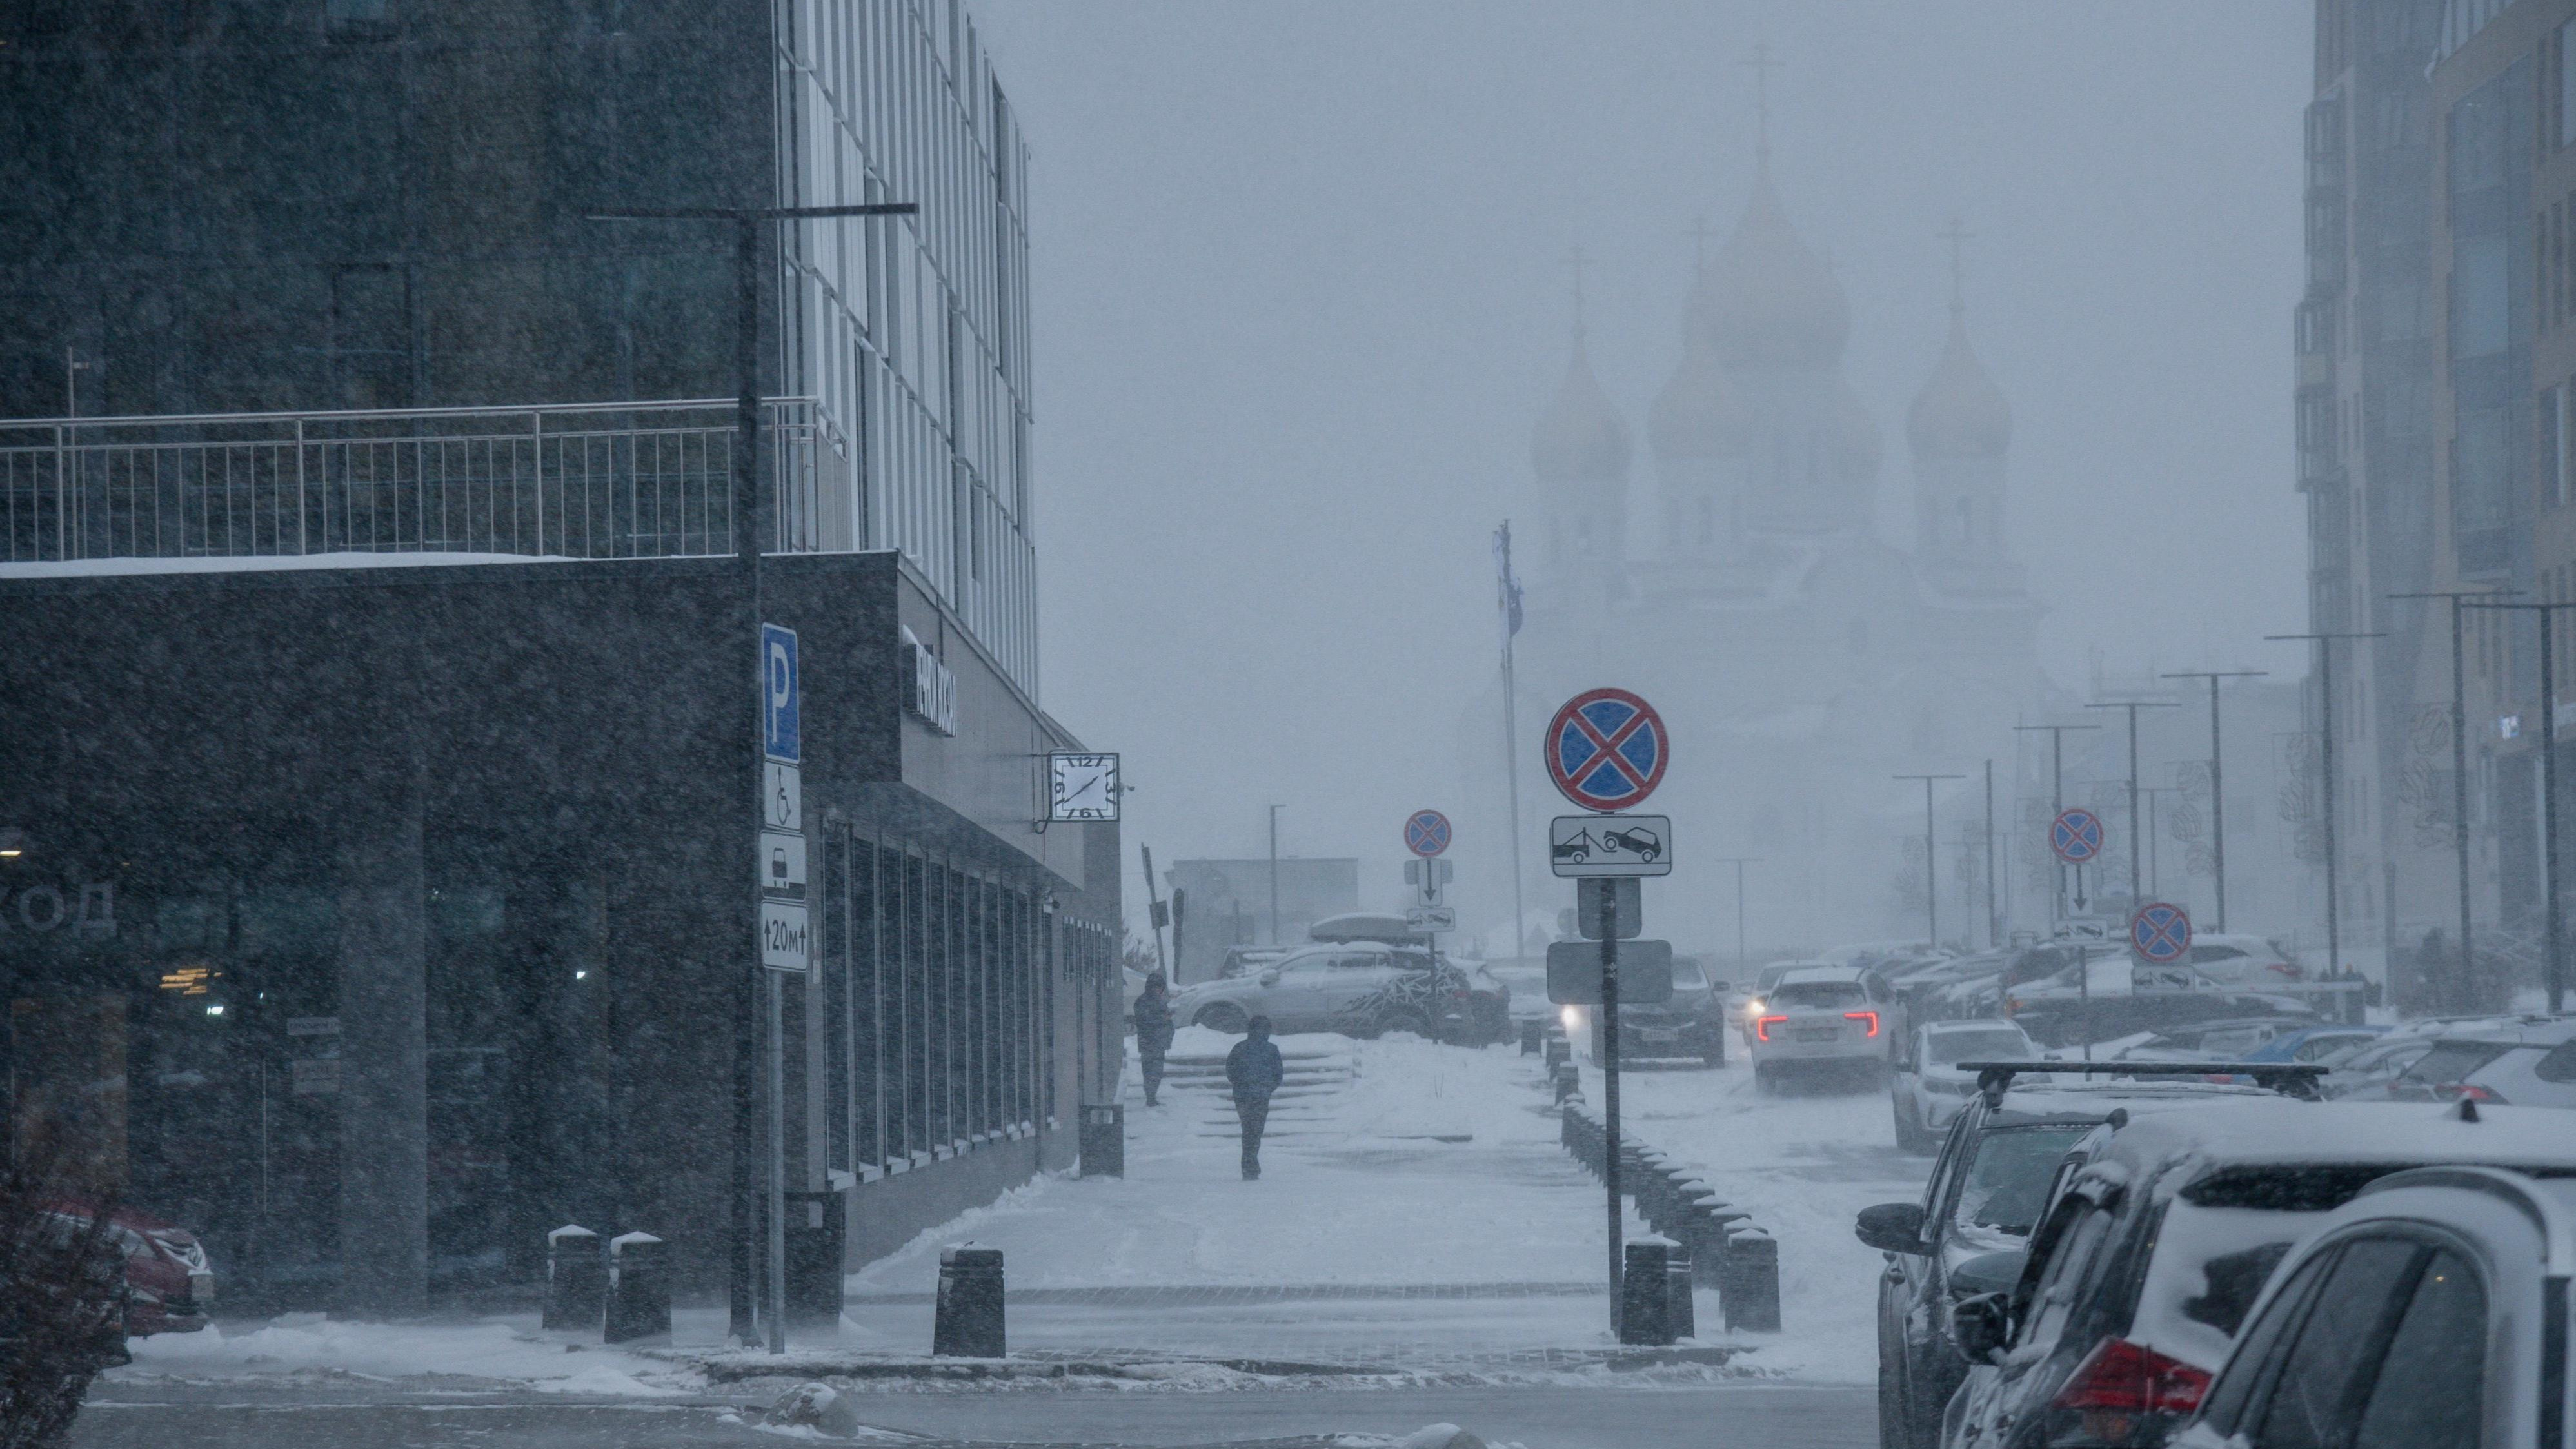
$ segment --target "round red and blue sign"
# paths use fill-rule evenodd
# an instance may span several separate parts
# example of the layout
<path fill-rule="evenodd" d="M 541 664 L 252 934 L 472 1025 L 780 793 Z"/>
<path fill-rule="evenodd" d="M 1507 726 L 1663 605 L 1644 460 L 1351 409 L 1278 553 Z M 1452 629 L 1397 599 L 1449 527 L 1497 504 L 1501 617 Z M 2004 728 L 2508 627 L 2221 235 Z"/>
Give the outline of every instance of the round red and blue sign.
<path fill-rule="evenodd" d="M 1422 809 L 1408 817 L 1403 828 L 1406 848 L 1417 857 L 1430 858 L 1440 856 L 1452 841 L 1452 825 L 1443 813 L 1433 809 Z"/>
<path fill-rule="evenodd" d="M 1561 707 L 1550 723 L 1544 739 L 1544 758 L 1552 781 L 1567 798 L 1584 809 L 1607 813 L 1640 805 L 1660 783 L 1669 762 L 1669 739 L 1659 715 L 1639 696 L 1617 688 L 1598 688 L 1580 694 Z"/>
<path fill-rule="evenodd" d="M 2084 865 L 2099 856 L 2103 848 L 2104 832 L 2100 818 L 2089 810 L 2079 807 L 2065 810 L 2055 817 L 2051 831 L 2051 847 L 2060 860 L 2070 864 Z"/>
<path fill-rule="evenodd" d="M 2194 936 L 2188 914 L 2180 907 L 2165 902 L 2155 902 L 2142 907 L 2132 919 L 2130 930 L 2132 943 L 2139 956 L 2151 963 L 2161 965 L 2180 960 L 2188 951 Z"/>

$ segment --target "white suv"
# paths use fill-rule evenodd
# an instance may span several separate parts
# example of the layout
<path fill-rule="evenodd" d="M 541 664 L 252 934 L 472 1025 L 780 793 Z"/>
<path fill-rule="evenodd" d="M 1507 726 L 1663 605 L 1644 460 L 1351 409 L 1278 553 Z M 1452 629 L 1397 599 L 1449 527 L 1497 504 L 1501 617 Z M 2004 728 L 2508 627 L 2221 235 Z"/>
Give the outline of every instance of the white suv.
<path fill-rule="evenodd" d="M 1758 1090 L 1771 1091 L 1787 1072 L 1863 1071 L 1874 1085 L 1882 1079 L 1908 1031 L 1905 1005 L 1877 971 L 1845 966 L 1811 966 L 1787 970 L 1762 998 L 1763 1005 L 1752 1014 L 1750 1052 Z"/>

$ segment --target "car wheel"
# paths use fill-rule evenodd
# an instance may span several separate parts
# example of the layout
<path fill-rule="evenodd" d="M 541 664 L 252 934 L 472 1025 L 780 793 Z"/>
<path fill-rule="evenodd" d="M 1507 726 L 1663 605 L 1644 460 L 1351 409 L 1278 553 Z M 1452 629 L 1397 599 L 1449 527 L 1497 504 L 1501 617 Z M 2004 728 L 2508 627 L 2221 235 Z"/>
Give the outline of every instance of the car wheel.
<path fill-rule="evenodd" d="M 1244 1034 L 1248 1029 L 1248 1017 L 1241 1007 L 1231 1002 L 1218 1002 L 1200 1010 L 1193 1024 L 1228 1034 Z"/>
<path fill-rule="evenodd" d="M 1390 1012 L 1378 1022 L 1371 1034 L 1398 1032 L 1410 1032 L 1427 1040 L 1433 1036 L 1430 1026 L 1418 1013 L 1407 1011 Z"/>

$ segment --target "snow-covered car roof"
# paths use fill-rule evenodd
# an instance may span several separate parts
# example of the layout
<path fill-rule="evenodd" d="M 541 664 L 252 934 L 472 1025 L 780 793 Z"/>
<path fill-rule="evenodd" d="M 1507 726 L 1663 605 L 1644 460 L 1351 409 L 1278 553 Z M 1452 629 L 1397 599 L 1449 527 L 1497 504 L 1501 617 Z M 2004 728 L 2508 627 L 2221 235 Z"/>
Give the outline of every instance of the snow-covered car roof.
<path fill-rule="evenodd" d="M 1787 971 L 1774 983 L 1774 987 L 1813 983 L 1857 983 L 1868 968 L 1848 965 L 1815 964 L 1799 966 Z"/>
<path fill-rule="evenodd" d="M 2223 1256 L 2253 1255 L 2304 1236 L 2360 1184 L 2339 1182 L 2331 1168 L 2371 1170 L 2460 1163 L 2512 1167 L 2553 1176 L 2576 1172 L 2576 1139 L 2564 1110 L 2494 1106 L 2465 1121 L 2456 1106 L 2351 1102 L 2305 1103 L 2276 1098 L 2219 1104 L 2200 1112 L 2154 1114 L 2114 1133 L 2076 1183 L 2147 1184 L 2166 1208 L 2127 1338 L 2211 1370 L 2226 1357 L 2230 1333 L 2210 1320 L 2205 1303 L 2214 1289 L 2209 1266 Z"/>
<path fill-rule="evenodd" d="M 2576 1039 L 2576 1017 L 2527 1017 L 2480 1028 L 2468 1028 L 2446 1031 L 2439 1034 L 2438 1040 L 2462 1040 L 2554 1046 Z"/>

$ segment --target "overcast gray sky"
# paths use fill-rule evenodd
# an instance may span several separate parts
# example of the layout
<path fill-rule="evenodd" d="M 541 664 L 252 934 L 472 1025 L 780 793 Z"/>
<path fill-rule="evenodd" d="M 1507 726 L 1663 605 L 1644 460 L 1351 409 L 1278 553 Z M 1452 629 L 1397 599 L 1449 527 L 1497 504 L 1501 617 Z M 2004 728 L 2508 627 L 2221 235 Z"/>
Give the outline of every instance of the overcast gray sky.
<path fill-rule="evenodd" d="M 1570 245 L 1588 250 L 1592 360 L 1639 439 L 1631 496 L 1648 496 L 1644 409 L 1678 358 L 1694 215 L 1731 230 L 1753 174 L 1753 46 L 1768 43 L 1775 176 L 1794 224 L 1835 262 L 1853 301 L 1848 373 L 1882 430 L 1881 532 L 1904 542 L 1911 519 L 1902 412 L 1936 358 L 1946 321 L 1946 220 L 1966 222 L 1971 333 L 2016 413 L 2010 504 L 2017 549 L 2045 606 L 2043 663 L 2078 692 L 2096 655 L 2112 670 L 2246 660 L 2293 675 L 2302 661 L 2259 636 L 2305 626 L 2301 503 L 2292 489 L 2290 312 L 2300 286 L 2300 112 L 2310 90 L 2309 5 L 2298 0 L 1803 0 L 1799 3 L 1260 3 L 973 0 L 1031 139 L 1045 705 L 1128 766 L 1131 856 L 1259 853 L 1265 804 L 1284 800 L 1283 848 L 1301 855 L 1361 854 L 1365 895 L 1391 895 L 1400 815 L 1452 788 L 1459 708 L 1495 666 L 1488 532 L 1501 517 L 1532 518 L 1528 428 L 1566 366 Z"/>

